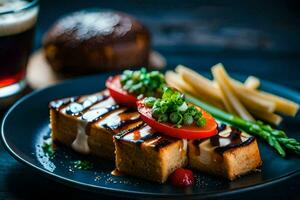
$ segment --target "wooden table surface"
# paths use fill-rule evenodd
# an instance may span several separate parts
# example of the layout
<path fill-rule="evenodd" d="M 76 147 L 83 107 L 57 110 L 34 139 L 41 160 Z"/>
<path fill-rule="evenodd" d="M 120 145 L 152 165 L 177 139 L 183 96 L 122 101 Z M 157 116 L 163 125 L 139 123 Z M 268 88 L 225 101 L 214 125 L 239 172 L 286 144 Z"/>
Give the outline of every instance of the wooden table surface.
<path fill-rule="evenodd" d="M 222 1 L 213 0 L 209 1 L 202 1 L 192 0 L 188 1 L 162 0 L 130 0 L 125 3 L 121 0 L 102 1 L 98 0 L 89 1 L 79 0 L 63 0 L 59 1 L 41 0 L 41 10 L 37 27 L 35 48 L 40 48 L 42 35 L 57 18 L 65 13 L 89 7 L 110 8 L 127 12 L 135 16 L 148 26 L 152 33 L 153 39 L 153 48 L 166 57 L 170 69 L 181 63 L 198 70 L 207 71 L 214 64 L 222 62 L 231 73 L 251 74 L 289 87 L 300 91 L 300 40 L 300 20 L 299 6 L 296 0 L 280 1 L 270 1 L 263 3 L 259 1 Z M 62 198 L 73 199 L 109 199 L 112 197 L 77 190 L 52 181 L 16 161 L 5 152 L 2 146 L 0 146 L 0 199 L 51 199 Z M 228 196 L 227 199 L 236 199 L 240 198 L 247 199 L 259 198 L 270 199 L 300 199 L 296 197 L 300 182 L 300 175 L 287 181 L 268 188 L 261 189 L 254 192 L 242 193 L 237 196 Z M 5 111 L 0 111 L 0 121 L 1 119 Z"/>

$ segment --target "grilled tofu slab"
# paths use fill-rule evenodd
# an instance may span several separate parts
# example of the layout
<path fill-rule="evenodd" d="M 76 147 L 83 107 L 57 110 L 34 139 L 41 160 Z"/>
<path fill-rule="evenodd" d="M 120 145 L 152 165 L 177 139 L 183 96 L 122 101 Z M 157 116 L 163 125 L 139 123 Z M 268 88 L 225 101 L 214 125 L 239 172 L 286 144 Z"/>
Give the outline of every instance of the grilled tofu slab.
<path fill-rule="evenodd" d="M 242 175 L 254 170 L 259 167 L 262 163 L 258 146 L 255 138 L 242 131 L 238 130 L 233 127 L 223 124 L 219 124 L 219 133 L 215 136 L 208 139 L 200 140 L 190 140 L 188 146 L 189 152 L 188 154 L 190 167 L 201 171 L 225 177 L 231 180 L 233 180 Z"/>
<path fill-rule="evenodd" d="M 185 140 L 177 139 L 162 135 L 154 130 L 149 126 L 144 123 L 137 128 L 128 131 L 124 131 L 114 136 L 114 140 L 116 149 L 116 168 L 121 172 L 134 176 L 141 177 L 145 179 L 162 183 L 166 181 L 169 175 L 177 168 L 184 167 L 187 163 L 187 141 Z"/>
<path fill-rule="evenodd" d="M 57 141 L 70 147 L 77 152 L 84 154 L 92 154 L 107 159 L 114 160 L 114 150 L 115 152 L 112 136 L 120 131 L 129 129 L 129 128 L 140 120 L 139 114 L 135 111 L 125 107 L 116 104 L 116 103 L 109 95 L 108 91 L 104 91 L 96 94 L 79 97 L 74 97 L 53 101 L 49 104 L 50 110 L 50 119 L 52 131 L 52 137 L 53 141 Z"/>

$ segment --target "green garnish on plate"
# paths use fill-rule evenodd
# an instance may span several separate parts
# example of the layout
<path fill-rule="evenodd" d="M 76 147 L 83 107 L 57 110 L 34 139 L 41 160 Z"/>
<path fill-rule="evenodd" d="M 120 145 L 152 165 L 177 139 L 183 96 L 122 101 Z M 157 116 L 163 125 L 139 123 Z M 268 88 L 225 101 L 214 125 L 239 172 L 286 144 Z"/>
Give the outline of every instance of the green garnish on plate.
<path fill-rule="evenodd" d="M 75 169 L 86 170 L 92 169 L 93 167 L 93 163 L 89 161 L 83 160 L 78 160 L 73 162 L 74 166 Z"/>
<path fill-rule="evenodd" d="M 205 126 L 206 122 L 204 117 L 202 117 L 202 111 L 197 110 L 196 106 L 188 105 L 185 99 L 184 95 L 179 92 L 167 87 L 165 87 L 161 98 L 150 97 L 144 98 L 144 102 L 146 106 L 152 108 L 152 117 L 156 119 L 159 122 L 168 122 L 174 124 L 174 126 L 179 128 L 183 125 L 192 125 L 194 122 L 198 127 Z"/>
<path fill-rule="evenodd" d="M 158 71 L 154 71 L 148 72 L 145 68 L 141 68 L 140 70 L 135 71 L 129 70 L 125 70 L 122 74 L 120 80 L 122 86 L 124 90 L 128 91 L 130 93 L 134 94 L 139 97 L 157 96 L 161 95 L 166 82 L 165 83 L 164 75 Z"/>
<path fill-rule="evenodd" d="M 44 154 L 49 156 L 49 158 L 53 158 L 55 155 L 55 150 L 53 149 L 52 140 L 46 139 L 48 140 L 43 141 L 42 148 L 42 149 L 44 153 Z"/>

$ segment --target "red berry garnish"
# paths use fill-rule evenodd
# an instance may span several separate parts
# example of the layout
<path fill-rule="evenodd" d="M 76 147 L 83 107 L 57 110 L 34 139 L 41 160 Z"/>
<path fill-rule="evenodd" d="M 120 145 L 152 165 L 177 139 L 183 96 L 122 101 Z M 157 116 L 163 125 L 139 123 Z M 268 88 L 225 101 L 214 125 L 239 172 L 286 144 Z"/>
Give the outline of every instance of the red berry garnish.
<path fill-rule="evenodd" d="M 179 168 L 180 169 L 176 169 L 169 177 L 170 182 L 171 180 L 172 185 L 179 187 L 187 187 L 193 185 L 195 181 L 195 179 L 192 171 L 187 169 Z"/>

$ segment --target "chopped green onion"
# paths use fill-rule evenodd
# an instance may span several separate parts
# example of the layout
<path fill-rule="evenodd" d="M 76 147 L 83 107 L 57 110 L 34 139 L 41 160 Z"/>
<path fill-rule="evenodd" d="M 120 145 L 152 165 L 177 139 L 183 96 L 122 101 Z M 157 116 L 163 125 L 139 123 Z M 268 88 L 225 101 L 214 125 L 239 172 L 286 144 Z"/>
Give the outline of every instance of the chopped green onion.
<path fill-rule="evenodd" d="M 193 116 L 188 113 L 185 113 L 184 116 L 183 121 L 184 119 L 184 124 L 187 125 L 191 125 L 193 122 L 194 121 Z"/>
<path fill-rule="evenodd" d="M 147 97 L 148 96 L 161 96 L 163 92 L 163 89 L 165 85 L 165 80 L 163 74 L 158 71 L 147 72 L 146 68 L 141 68 L 141 69 L 137 71 L 125 70 L 121 76 L 120 79 L 121 84 L 124 90 L 125 90 L 137 96 L 142 95 Z"/>
<path fill-rule="evenodd" d="M 144 99 L 144 102 L 147 107 L 153 107 L 154 103 L 155 103 L 156 99 L 155 97 L 148 97 Z"/>
<path fill-rule="evenodd" d="M 182 120 L 182 115 L 178 112 L 172 112 L 169 117 L 171 122 L 174 124 L 180 124 L 180 123 Z"/>
<path fill-rule="evenodd" d="M 178 110 L 182 112 L 186 111 L 188 108 L 187 104 L 184 102 L 181 104 L 182 105 L 178 107 Z"/>
<path fill-rule="evenodd" d="M 152 97 L 144 98 L 144 102 L 146 106 L 152 108 L 152 117 L 161 122 L 165 122 L 169 121 L 176 127 L 181 127 L 183 124 L 188 125 L 192 125 L 195 121 L 195 125 L 200 126 L 205 126 L 206 120 L 202 118 L 202 113 L 194 106 L 188 105 L 185 101 L 184 95 L 177 91 L 172 90 L 171 88 L 165 87 L 163 90 L 162 98 L 160 99 Z"/>
<path fill-rule="evenodd" d="M 201 118 L 198 119 L 196 123 L 197 125 L 197 126 L 201 127 L 205 125 L 206 123 L 206 119 L 201 117 Z"/>
<path fill-rule="evenodd" d="M 161 112 L 159 108 L 154 108 L 156 109 L 152 109 L 152 116 L 157 119 L 157 117 L 158 119 L 161 114 Z"/>
<path fill-rule="evenodd" d="M 163 114 L 159 116 L 158 121 L 161 122 L 167 122 L 168 120 L 168 115 L 164 114 Z"/>

